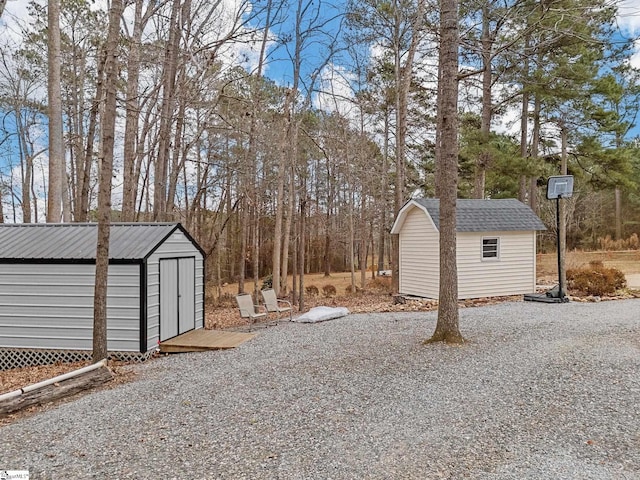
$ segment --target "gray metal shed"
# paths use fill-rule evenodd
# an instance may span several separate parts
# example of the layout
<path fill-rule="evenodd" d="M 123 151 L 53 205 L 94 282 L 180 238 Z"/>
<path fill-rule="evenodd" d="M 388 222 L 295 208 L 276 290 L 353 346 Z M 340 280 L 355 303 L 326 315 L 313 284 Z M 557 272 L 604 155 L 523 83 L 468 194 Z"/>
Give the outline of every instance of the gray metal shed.
<path fill-rule="evenodd" d="M 88 356 L 92 348 L 93 302 L 97 224 L 2 224 L 0 228 L 0 351 L 2 359 L 0 369 L 60 359 L 75 360 Z M 204 255 L 202 249 L 179 223 L 117 223 L 111 225 L 107 309 L 107 339 L 109 353 L 116 357 L 143 358 L 155 351 L 159 342 L 204 326 Z"/>

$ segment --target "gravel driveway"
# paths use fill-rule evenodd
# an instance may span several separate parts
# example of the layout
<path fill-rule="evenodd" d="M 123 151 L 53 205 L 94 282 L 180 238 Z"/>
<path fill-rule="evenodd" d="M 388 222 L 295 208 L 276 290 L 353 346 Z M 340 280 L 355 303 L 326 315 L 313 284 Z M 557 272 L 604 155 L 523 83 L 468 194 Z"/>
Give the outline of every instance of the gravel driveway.
<path fill-rule="evenodd" d="M 461 310 L 461 328 L 469 343 L 462 347 L 420 344 L 434 330 L 436 313 L 359 314 L 319 324 L 286 324 L 258 331 L 260 335 L 234 350 L 169 356 L 136 367 L 137 380 L 110 390 L 99 391 L 0 428 L 0 469 L 29 469 L 32 479 L 134 479 L 439 479 L 640 479 L 640 299 L 597 303 L 542 304 L 517 302 Z"/>

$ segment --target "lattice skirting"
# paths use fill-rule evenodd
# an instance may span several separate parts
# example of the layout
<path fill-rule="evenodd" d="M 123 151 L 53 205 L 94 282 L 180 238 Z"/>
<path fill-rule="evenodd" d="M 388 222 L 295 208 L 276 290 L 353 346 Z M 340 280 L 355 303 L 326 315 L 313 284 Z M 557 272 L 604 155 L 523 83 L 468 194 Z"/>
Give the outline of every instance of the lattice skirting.
<path fill-rule="evenodd" d="M 65 363 L 69 363 L 81 361 L 91 360 L 92 352 L 87 350 L 56 350 L 34 349 L 0 348 L 0 371 L 30 366 L 53 364 L 58 362 Z M 109 352 L 109 359 L 131 362 L 143 362 L 152 356 L 155 352 L 151 351 L 146 353 L 134 352 Z"/>

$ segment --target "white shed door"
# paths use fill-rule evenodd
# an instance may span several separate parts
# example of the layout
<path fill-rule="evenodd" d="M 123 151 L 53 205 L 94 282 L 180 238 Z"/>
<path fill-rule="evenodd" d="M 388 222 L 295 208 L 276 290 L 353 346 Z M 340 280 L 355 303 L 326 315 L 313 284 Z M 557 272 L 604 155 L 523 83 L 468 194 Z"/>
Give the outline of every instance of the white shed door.
<path fill-rule="evenodd" d="M 191 257 L 186 258 L 166 259 L 160 259 L 160 340 L 164 341 L 195 328 L 195 259 Z"/>

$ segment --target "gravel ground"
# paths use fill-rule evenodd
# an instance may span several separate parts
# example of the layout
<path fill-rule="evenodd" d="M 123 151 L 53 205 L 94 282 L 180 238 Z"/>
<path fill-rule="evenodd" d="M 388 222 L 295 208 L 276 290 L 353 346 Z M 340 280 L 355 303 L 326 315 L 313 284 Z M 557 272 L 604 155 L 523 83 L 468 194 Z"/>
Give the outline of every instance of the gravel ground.
<path fill-rule="evenodd" d="M 461 330 L 470 343 L 460 347 L 421 344 L 435 328 L 436 313 L 359 314 L 319 324 L 285 324 L 259 331 L 259 336 L 234 350 L 169 356 L 135 367 L 139 377 L 131 383 L 95 392 L 0 428 L 0 469 L 29 469 L 32 479 L 75 478 L 278 479 L 640 479 L 640 299 L 610 302 L 555 305 L 517 302 L 461 310 Z"/>

